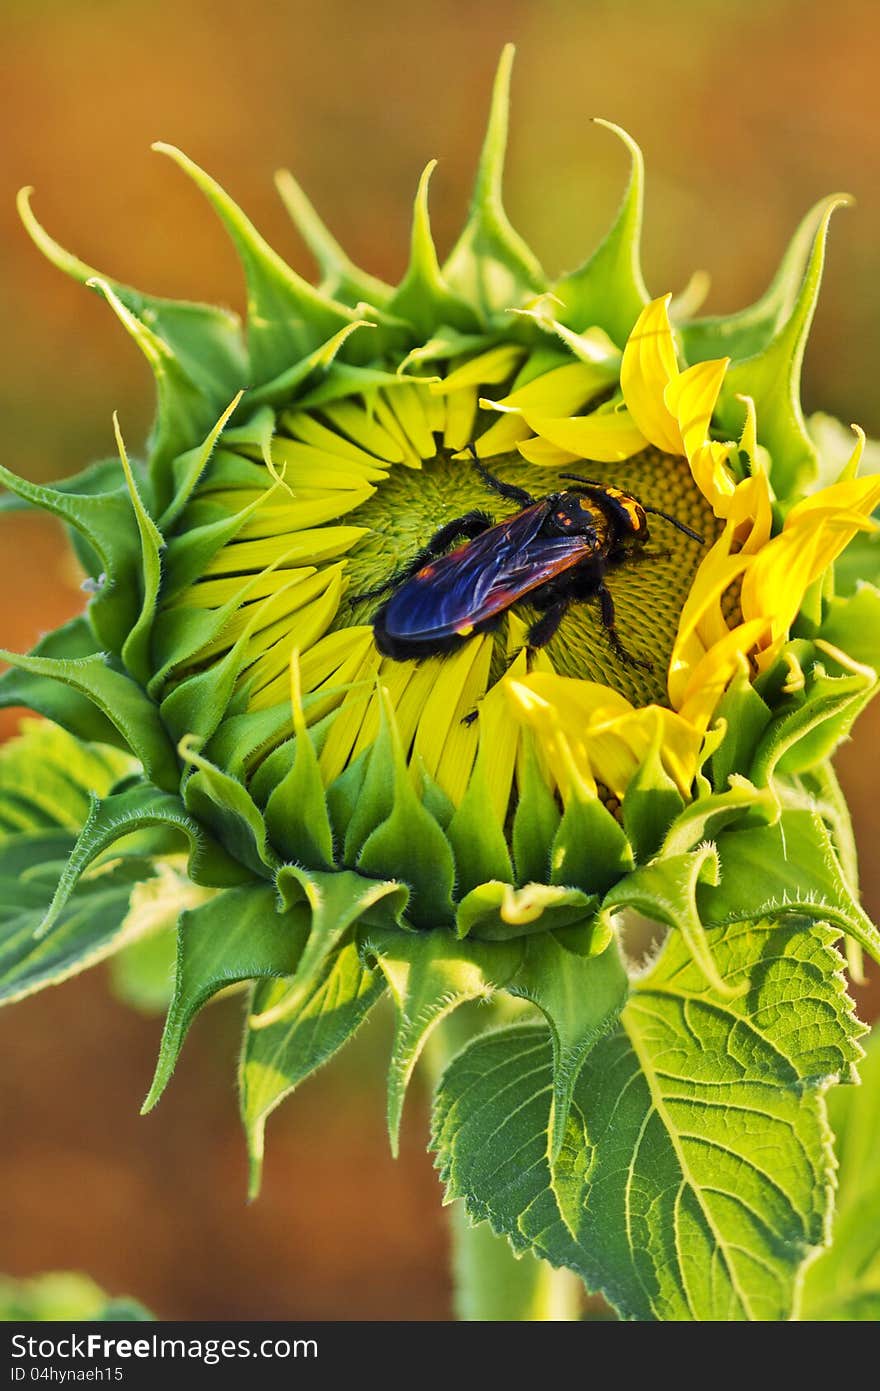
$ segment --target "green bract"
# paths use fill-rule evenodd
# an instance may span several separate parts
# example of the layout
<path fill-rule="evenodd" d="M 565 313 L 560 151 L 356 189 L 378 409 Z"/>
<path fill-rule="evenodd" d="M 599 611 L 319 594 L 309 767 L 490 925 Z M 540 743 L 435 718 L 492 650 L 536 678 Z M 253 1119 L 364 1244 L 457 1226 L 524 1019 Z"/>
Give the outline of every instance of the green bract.
<path fill-rule="evenodd" d="M 155 970 L 176 919 L 176 978 L 148 1108 L 160 1098 L 194 1016 L 221 989 L 247 982 L 250 992 L 239 1092 L 257 1191 L 267 1115 L 356 1031 L 382 996 L 395 1010 L 387 1115 L 395 1146 L 405 1091 L 428 1034 L 461 1003 L 503 996 L 519 1005 L 518 1023 L 476 1036 L 451 1063 L 439 1086 L 433 1138 L 448 1191 L 515 1246 L 575 1271 L 627 1318 L 785 1319 L 795 1312 L 805 1263 L 829 1238 L 835 1170 L 823 1095 L 832 1082 L 854 1080 L 861 1031 L 844 990 L 838 940 L 880 957 L 880 936 L 859 905 L 852 830 L 829 759 L 876 688 L 880 641 L 875 545 L 862 539 L 849 551 L 838 589 L 829 560 L 765 665 L 745 660 L 723 690 L 685 778 L 663 731 L 625 745 L 628 775 L 589 774 L 570 740 L 548 744 L 513 716 L 504 684 L 548 671 L 677 717 L 663 678 L 702 553 L 684 542 L 642 577 L 621 573 L 619 610 L 655 661 L 650 675 L 618 658 L 586 608 L 570 615 L 546 653 L 527 655 L 521 618 L 424 665 L 379 661 L 362 592 L 404 565 L 437 526 L 476 505 L 469 445 L 508 480 L 553 485 L 585 420 L 639 434 L 623 409 L 621 355 L 649 302 L 639 264 L 643 172 L 639 150 L 624 133 L 633 168 L 621 211 L 606 239 L 581 269 L 552 282 L 508 222 L 500 199 L 511 51 L 503 57 L 469 217 L 442 267 L 429 232 L 426 170 L 416 198 L 410 265 L 395 289 L 350 264 L 288 174 L 278 188 L 322 270 L 318 289 L 289 269 L 218 185 L 174 148 L 161 146 L 208 197 L 234 242 L 247 279 L 247 326 L 219 309 L 155 299 L 103 277 L 52 242 L 22 198 L 24 224 L 52 262 L 98 292 L 145 355 L 155 375 L 159 409 L 144 459 L 104 462 L 51 488 L 0 474 L 13 497 L 48 510 L 69 526 L 91 593 L 84 616 L 49 635 L 0 680 L 0 701 L 47 715 L 0 754 L 0 1000 L 14 1000 L 128 946 L 119 978 L 138 1004 L 155 997 Z M 769 472 L 773 530 L 841 466 L 817 449 L 799 403 L 799 367 L 820 281 L 831 199 L 807 215 L 766 295 L 744 312 L 716 320 L 671 316 L 682 364 L 732 358 L 700 448 L 720 447 L 729 487 Z M 650 440 L 590 466 L 619 487 L 641 485 L 716 540 L 726 515 L 705 501 L 684 423 L 680 450 Z M 627 959 L 623 925 L 634 912 L 671 928 L 657 958 L 638 970 Z M 724 611 L 743 617 L 734 582 Z M 811 1298 L 829 1300 L 817 1274 Z"/>

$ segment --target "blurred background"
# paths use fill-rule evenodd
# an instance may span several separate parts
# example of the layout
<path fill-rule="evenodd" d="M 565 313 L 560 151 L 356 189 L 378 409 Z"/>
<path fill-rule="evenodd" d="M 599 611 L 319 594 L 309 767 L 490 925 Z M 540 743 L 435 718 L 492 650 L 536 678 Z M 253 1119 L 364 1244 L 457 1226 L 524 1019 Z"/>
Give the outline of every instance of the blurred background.
<path fill-rule="evenodd" d="M 880 434 L 880 166 L 876 55 L 880 48 L 880 7 L 866 0 L 518 0 L 434 0 L 425 7 L 398 0 L 320 0 L 1 0 L 0 381 L 3 462 L 30 478 L 56 478 L 112 451 L 111 411 L 118 408 L 128 443 L 142 440 L 153 409 L 150 374 L 104 304 L 45 264 L 18 225 L 13 204 L 19 186 L 35 184 L 35 213 L 61 242 L 97 268 L 154 293 L 244 305 L 236 261 L 206 203 L 171 164 L 148 150 L 156 138 L 177 143 L 219 179 L 299 272 L 313 269 L 272 189 L 273 171 L 289 165 L 356 262 L 392 281 L 405 266 L 412 195 L 427 158 L 441 160 L 431 188 L 435 237 L 447 249 L 463 217 L 497 57 L 506 39 L 518 42 L 506 200 L 513 221 L 552 272 L 580 262 L 607 228 L 627 177 L 626 151 L 588 118 L 599 114 L 625 126 L 642 143 L 648 166 L 645 272 L 652 293 L 681 289 L 695 267 L 712 273 L 708 312 L 732 311 L 762 292 L 799 217 L 818 196 L 843 188 L 858 201 L 832 223 L 829 265 L 805 368 L 805 401 Z M 148 1119 L 136 1115 L 151 1076 L 161 1025 L 114 1002 L 99 969 L 0 1015 L 0 1272 L 84 1269 L 112 1294 L 132 1294 L 165 1318 L 441 1319 L 449 1317 L 444 1218 L 426 1144 L 426 1098 L 413 1091 L 400 1161 L 388 1157 L 380 1073 L 391 1033 L 383 1018 L 270 1120 L 264 1195 L 249 1208 L 233 1085 L 241 1003 L 227 999 L 199 1017 L 168 1095 Z M 77 578 L 50 521 L 25 515 L 2 527 L 0 645 L 21 650 L 82 606 Z M 869 853 L 879 827 L 872 742 L 880 739 L 877 702 L 839 759 L 863 853 L 865 902 L 880 917 L 880 863 Z M 855 992 L 865 1018 L 880 1010 L 877 985 Z M 13 730 L 15 717 L 1 715 L 0 736 Z"/>

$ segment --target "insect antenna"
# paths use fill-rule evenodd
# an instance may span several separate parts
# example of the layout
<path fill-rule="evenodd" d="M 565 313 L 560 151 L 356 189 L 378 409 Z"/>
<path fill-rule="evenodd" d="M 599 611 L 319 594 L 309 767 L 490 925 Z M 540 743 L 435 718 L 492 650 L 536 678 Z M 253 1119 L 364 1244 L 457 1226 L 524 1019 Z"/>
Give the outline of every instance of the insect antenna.
<path fill-rule="evenodd" d="M 688 536 L 701 544 L 705 544 L 704 537 L 688 526 L 669 514 L 661 510 L 645 504 L 640 504 L 646 513 L 658 516 L 667 521 Z"/>
<path fill-rule="evenodd" d="M 701 544 L 705 544 L 704 537 L 674 517 L 664 511 L 641 502 L 638 498 L 630 495 L 643 509 L 646 513 L 658 516 L 672 524 L 679 530 Z M 592 479 L 571 473 L 563 473 L 559 475 L 560 479 L 570 480 L 591 486 L 608 487 L 599 480 Z"/>

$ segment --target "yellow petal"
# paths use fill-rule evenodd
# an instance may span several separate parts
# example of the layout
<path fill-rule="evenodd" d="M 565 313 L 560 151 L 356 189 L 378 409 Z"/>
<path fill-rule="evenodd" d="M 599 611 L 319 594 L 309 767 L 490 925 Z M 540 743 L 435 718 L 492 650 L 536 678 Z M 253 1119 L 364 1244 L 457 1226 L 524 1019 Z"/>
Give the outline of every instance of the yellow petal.
<path fill-rule="evenodd" d="M 602 409 L 586 416 L 566 418 L 547 418 L 534 414 L 529 409 L 523 412 L 528 423 L 538 436 L 555 447 L 579 458 L 589 459 L 601 462 L 616 462 L 629 458 L 646 447 L 647 441 L 626 409 L 612 410 Z M 525 455 L 534 461 L 533 455 Z"/>
<path fill-rule="evenodd" d="M 624 399 L 636 426 L 649 441 L 664 452 L 677 455 L 686 453 L 678 424 L 665 403 L 665 391 L 671 380 L 678 375 L 674 343 L 668 315 L 668 305 L 672 295 L 667 295 L 646 305 L 633 328 L 623 353 L 620 378 Z"/>
<path fill-rule="evenodd" d="M 730 359 L 726 358 L 698 363 L 671 377 L 664 391 L 664 401 L 669 411 L 677 421 L 686 454 L 690 458 L 707 440 L 712 415 Z"/>

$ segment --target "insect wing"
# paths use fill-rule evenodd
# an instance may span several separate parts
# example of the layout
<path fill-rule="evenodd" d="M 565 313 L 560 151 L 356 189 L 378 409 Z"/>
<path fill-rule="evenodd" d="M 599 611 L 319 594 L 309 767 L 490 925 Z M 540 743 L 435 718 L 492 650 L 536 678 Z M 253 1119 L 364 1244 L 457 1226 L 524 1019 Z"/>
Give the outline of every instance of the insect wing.
<path fill-rule="evenodd" d="M 543 538 L 538 534 L 547 514 L 547 503 L 542 501 L 503 521 L 444 557 L 427 565 L 397 591 L 386 606 L 384 623 L 389 632 L 402 639 L 431 641 L 454 635 L 497 614 L 546 580 L 570 567 L 594 549 L 584 536 Z"/>

